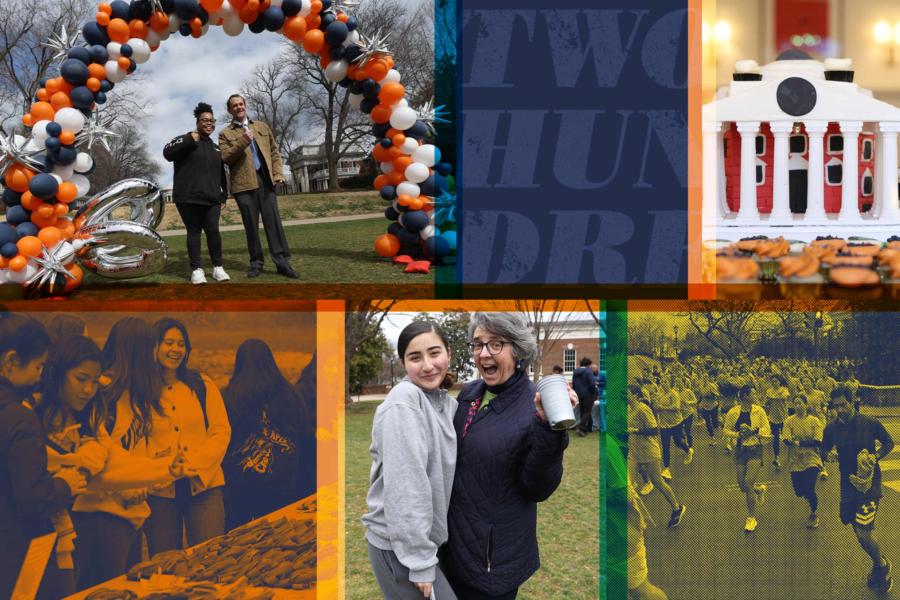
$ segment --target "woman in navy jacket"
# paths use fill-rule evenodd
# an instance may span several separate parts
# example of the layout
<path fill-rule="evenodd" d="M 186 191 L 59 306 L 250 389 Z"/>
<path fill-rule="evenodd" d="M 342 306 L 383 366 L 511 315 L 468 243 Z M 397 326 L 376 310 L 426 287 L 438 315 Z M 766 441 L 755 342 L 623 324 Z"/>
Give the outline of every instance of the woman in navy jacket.
<path fill-rule="evenodd" d="M 449 540 L 445 550 L 447 576 L 460 600 L 514 599 L 520 587 L 540 566 L 536 531 L 537 504 L 551 496 L 561 481 L 563 469 L 563 453 L 569 442 L 565 431 L 555 431 L 550 428 L 535 386 L 528 377 L 527 370 L 537 351 L 535 339 L 523 317 L 515 313 L 474 313 L 469 324 L 469 346 L 482 379 L 466 384 L 459 396 L 454 423 L 457 434 L 457 465 L 448 517 Z M 570 387 L 569 394 L 573 406 L 577 404 L 578 398 Z"/>

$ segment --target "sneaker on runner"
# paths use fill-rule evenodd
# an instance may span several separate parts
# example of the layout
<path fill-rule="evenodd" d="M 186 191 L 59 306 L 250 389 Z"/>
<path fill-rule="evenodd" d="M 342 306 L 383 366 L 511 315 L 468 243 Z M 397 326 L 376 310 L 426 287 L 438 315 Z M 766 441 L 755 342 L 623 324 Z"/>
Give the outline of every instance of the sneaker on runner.
<path fill-rule="evenodd" d="M 665 467 L 661 472 L 662 477 L 666 478 L 667 479 L 672 479 L 672 475 L 670 469 L 671 468 Z"/>
<path fill-rule="evenodd" d="M 776 459 L 772 461 L 773 466 L 776 470 L 780 469 L 780 464 L 778 459 Z"/>
<path fill-rule="evenodd" d="M 825 481 L 828 477 L 828 475 L 827 471 L 823 466 L 819 474 L 819 478 Z"/>
<path fill-rule="evenodd" d="M 893 587 L 893 578 L 889 577 L 880 583 L 875 591 L 880 595 L 884 595 L 891 591 Z"/>
<path fill-rule="evenodd" d="M 648 481 L 640 487 L 638 491 L 640 495 L 644 496 L 648 495 L 652 492 L 654 488 L 654 484 Z"/>
<path fill-rule="evenodd" d="M 689 448 L 683 460 L 683 464 L 687 465 L 691 464 L 692 460 L 693 460 L 694 452 L 693 447 Z"/>
<path fill-rule="evenodd" d="M 757 525 L 757 520 L 753 517 L 748 516 L 746 520 L 744 529 L 746 533 L 752 532 L 756 529 Z"/>
<path fill-rule="evenodd" d="M 807 528 L 814 529 L 819 527 L 819 521 L 818 517 L 816 513 L 813 513 L 808 517 Z"/>
<path fill-rule="evenodd" d="M 715 439 L 711 439 L 709 442 L 709 446 L 712 447 L 716 446 L 716 441 Z"/>
<path fill-rule="evenodd" d="M 765 499 L 765 494 L 768 487 L 764 484 L 756 484 L 754 487 L 754 491 L 757 497 L 757 504 L 758 506 L 763 504 Z"/>
<path fill-rule="evenodd" d="M 685 505 L 682 504 L 679 508 L 675 509 L 672 511 L 668 525 L 669 528 L 677 527 L 680 523 L 685 513 L 686 509 Z"/>

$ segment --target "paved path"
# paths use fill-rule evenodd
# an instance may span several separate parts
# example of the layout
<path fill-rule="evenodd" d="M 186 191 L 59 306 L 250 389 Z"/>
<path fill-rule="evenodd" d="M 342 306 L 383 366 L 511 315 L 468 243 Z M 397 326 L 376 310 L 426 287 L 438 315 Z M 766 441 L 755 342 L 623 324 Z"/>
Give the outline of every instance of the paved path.
<path fill-rule="evenodd" d="M 759 480 L 770 484 L 764 505 L 758 509 L 759 526 L 753 534 L 744 534 L 745 505 L 735 483 L 733 458 L 719 446 L 709 447 L 706 431 L 698 426 L 694 431 L 696 457 L 691 465 L 682 465 L 683 452 L 673 448 L 672 456 L 673 488 L 688 508 L 682 525 L 674 531 L 666 528 L 670 508 L 660 493 L 654 491 L 646 499 L 657 525 L 647 530 L 646 537 L 651 581 L 661 586 L 672 600 L 759 600 L 880 599 L 866 587 L 865 579 L 871 564 L 858 545 L 850 528 L 842 525 L 838 517 L 838 468 L 836 463 L 826 463 L 831 477 L 818 485 L 820 526 L 817 530 L 806 530 L 807 507 L 804 500 L 794 497 L 789 472 L 773 470 L 771 444 L 767 449 Z M 884 552 L 899 566 L 900 559 L 900 454 L 900 448 L 884 459 L 884 493 L 876 523 L 876 531 Z M 882 420 L 893 437 L 900 445 L 900 416 L 883 416 Z M 900 599 L 900 584 L 886 597 Z"/>
<path fill-rule="evenodd" d="M 327 223 L 373 219 L 376 218 L 384 218 L 384 213 L 369 213 L 365 214 L 349 215 L 303 219 L 296 219 L 283 221 L 283 226 L 305 225 Z M 186 235 L 186 229 L 175 229 L 158 232 L 160 236 L 166 237 Z M 219 227 L 221 232 L 234 231 L 243 231 L 243 226 L 239 224 L 234 225 L 224 225 Z M 262 230 L 262 224 L 258 227 Z"/>

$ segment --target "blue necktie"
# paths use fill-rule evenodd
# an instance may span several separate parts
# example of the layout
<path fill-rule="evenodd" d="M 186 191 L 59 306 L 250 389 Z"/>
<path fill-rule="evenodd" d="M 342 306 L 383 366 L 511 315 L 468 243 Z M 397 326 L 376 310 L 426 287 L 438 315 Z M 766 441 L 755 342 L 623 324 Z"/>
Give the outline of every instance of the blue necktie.
<path fill-rule="evenodd" d="M 255 170 L 259 170 L 261 165 L 261 161 L 257 145 L 254 138 L 254 140 L 251 140 L 250 146 L 253 158 Z M 249 124 L 244 127 L 249 130 Z"/>

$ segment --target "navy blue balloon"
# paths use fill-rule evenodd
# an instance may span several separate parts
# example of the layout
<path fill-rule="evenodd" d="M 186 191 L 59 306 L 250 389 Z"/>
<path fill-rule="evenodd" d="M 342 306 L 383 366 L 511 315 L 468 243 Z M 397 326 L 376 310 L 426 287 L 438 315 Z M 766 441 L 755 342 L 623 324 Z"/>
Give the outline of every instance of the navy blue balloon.
<path fill-rule="evenodd" d="M 280 7 L 270 6 L 262 15 L 264 25 L 266 30 L 273 32 L 277 31 L 284 25 L 285 16 Z"/>
<path fill-rule="evenodd" d="M 49 155 L 45 155 L 44 162 L 44 170 L 47 172 L 51 172 L 55 166 L 55 164 L 51 157 Z"/>
<path fill-rule="evenodd" d="M 351 85 L 352 81 L 349 77 L 345 77 L 345 78 L 338 82 L 338 85 L 343 88 L 347 88 Z"/>
<path fill-rule="evenodd" d="M 411 137 L 418 140 L 421 140 L 429 137 L 429 131 L 426 125 L 421 121 L 416 121 L 414 125 L 408 129 L 404 131 L 404 132 L 407 137 Z"/>
<path fill-rule="evenodd" d="M 329 51 L 330 58 L 335 61 L 340 60 L 344 58 L 345 52 L 345 47 L 338 45 L 330 48 Z"/>
<path fill-rule="evenodd" d="M 358 58 L 362 53 L 362 49 L 358 45 L 354 44 L 350 44 L 349 46 L 344 47 L 344 58 L 349 62 L 351 62 Z"/>
<path fill-rule="evenodd" d="M 321 0 L 322 4 L 322 11 L 328 10 L 331 6 L 332 4 L 331 0 Z"/>
<path fill-rule="evenodd" d="M 192 29 L 189 23 L 182 23 L 179 27 L 179 33 L 184 37 L 190 36 L 192 32 Z"/>
<path fill-rule="evenodd" d="M 281 7 L 282 11 L 286 17 L 291 17 L 295 16 L 299 13 L 302 8 L 302 4 L 301 0 L 283 0 Z"/>
<path fill-rule="evenodd" d="M 208 24 L 209 20 L 209 13 L 201 6 L 198 8 L 199 12 L 199 17 L 202 25 Z"/>
<path fill-rule="evenodd" d="M 107 93 L 113 89 L 114 85 L 113 83 L 108 80 L 104 79 L 105 80 L 101 81 L 100 92 Z"/>
<path fill-rule="evenodd" d="M 326 27 L 325 32 L 325 36 L 326 42 L 333 46 L 342 44 L 346 39 L 349 33 L 349 31 L 345 23 L 335 20 Z"/>
<path fill-rule="evenodd" d="M 175 0 L 175 14 L 184 20 L 189 20 L 198 16 L 199 16 L 199 3 L 195 0 Z"/>
<path fill-rule="evenodd" d="M 16 226 L 16 230 L 19 237 L 34 236 L 38 235 L 39 229 L 34 223 L 30 222 L 30 215 L 27 221 L 23 222 Z"/>
<path fill-rule="evenodd" d="M 100 45 L 105 47 L 110 41 L 105 31 L 105 28 L 101 28 L 95 21 L 91 20 L 84 25 L 82 30 L 82 34 L 86 42 L 91 45 Z"/>
<path fill-rule="evenodd" d="M 82 109 L 90 108 L 94 101 L 94 94 L 91 90 L 84 86 L 80 86 L 72 89 L 70 96 L 74 107 Z"/>
<path fill-rule="evenodd" d="M 61 146 L 54 160 L 58 165 L 66 166 L 74 163 L 77 157 L 77 151 L 72 147 Z"/>
<path fill-rule="evenodd" d="M 435 191 L 439 193 L 434 195 L 439 195 L 440 191 L 449 191 L 449 181 L 444 177 L 438 174 L 439 175 L 433 175 L 434 179 Z"/>
<path fill-rule="evenodd" d="M 77 46 L 72 48 L 68 52 L 68 58 L 78 60 L 88 65 L 91 61 L 90 51 L 86 48 L 82 46 Z"/>
<path fill-rule="evenodd" d="M 328 12 L 328 13 L 320 13 L 321 23 L 319 29 L 323 31 L 332 23 L 336 21 L 336 17 L 333 13 Z"/>
<path fill-rule="evenodd" d="M 133 18 L 143 21 L 148 21 L 152 14 L 152 7 L 149 0 L 132 0 L 130 4 L 130 11 Z"/>
<path fill-rule="evenodd" d="M 387 138 L 384 138 L 379 142 L 382 147 L 387 149 L 393 146 L 393 143 L 391 139 Z"/>
<path fill-rule="evenodd" d="M 0 248 L 0 255 L 7 259 L 12 259 L 18 255 L 18 248 L 15 242 L 8 242 L 1 245 Z"/>
<path fill-rule="evenodd" d="M 111 18 L 117 18 L 125 20 L 126 22 L 130 21 L 132 17 L 130 4 L 122 0 L 115 0 L 110 3 L 112 10 Z"/>
<path fill-rule="evenodd" d="M 421 256 L 421 249 L 417 241 L 416 243 L 402 244 L 400 249 L 398 253 L 400 255 L 408 255 L 412 257 L 416 258 Z"/>
<path fill-rule="evenodd" d="M 44 77 L 39 80 L 39 86 L 45 88 L 47 83 L 50 79 L 50 77 Z"/>
<path fill-rule="evenodd" d="M 29 183 L 29 190 L 32 195 L 45 200 L 55 196 L 58 190 L 58 181 L 52 175 L 45 173 L 39 173 L 32 178 Z"/>
<path fill-rule="evenodd" d="M 384 214 L 387 219 L 393 221 L 388 227 L 388 233 L 393 235 L 397 235 L 397 232 L 402 229 L 402 226 L 398 223 L 396 221 L 399 217 L 400 213 L 393 208 L 393 206 L 390 206 L 385 209 Z"/>
<path fill-rule="evenodd" d="M 11 243 L 15 243 L 18 239 L 18 235 L 14 227 L 7 223 L 0 223 L 0 245 Z"/>
<path fill-rule="evenodd" d="M 373 126 L 372 131 L 372 135 L 377 138 L 382 138 L 386 137 L 387 133 L 391 128 L 389 123 L 385 123 L 383 124 L 377 124 Z"/>
<path fill-rule="evenodd" d="M 404 228 L 410 231 L 416 232 L 420 231 L 428 225 L 429 220 L 427 214 L 423 211 L 411 211 L 404 215 L 403 222 Z"/>
<path fill-rule="evenodd" d="M 107 100 L 107 96 L 104 92 L 100 91 L 95 94 L 94 101 L 98 104 L 105 104 Z"/>
<path fill-rule="evenodd" d="M 86 63 L 78 59 L 70 58 L 64 61 L 60 68 L 60 73 L 65 81 L 74 86 L 84 85 L 89 77 L 89 72 Z"/>
<path fill-rule="evenodd" d="M 396 234 L 400 241 L 404 245 L 417 245 L 419 240 L 419 236 L 417 232 L 413 231 L 403 228 Z M 403 218 L 404 218 L 404 222 L 411 213 L 406 213 Z"/>
<path fill-rule="evenodd" d="M 396 188 L 391 185 L 386 185 L 381 188 L 380 192 L 381 198 L 387 201 L 393 200 L 396 195 Z"/>
<path fill-rule="evenodd" d="M 107 62 L 109 57 L 107 49 L 103 46 L 97 45 L 93 45 L 90 49 L 90 54 L 92 62 L 100 64 L 104 64 Z"/>
<path fill-rule="evenodd" d="M 54 121 L 47 124 L 46 129 L 47 134 L 52 137 L 57 137 L 61 134 L 62 130 L 62 126 Z"/>
<path fill-rule="evenodd" d="M 419 183 L 420 193 L 427 196 L 435 197 L 435 176 L 430 174 L 427 179 Z"/>
<path fill-rule="evenodd" d="M 136 69 L 137 65 L 135 61 L 133 59 L 129 59 L 130 61 L 129 66 L 127 70 L 128 73 L 133 73 Z"/>
<path fill-rule="evenodd" d="M 360 81 L 353 81 L 350 87 L 350 92 L 356 94 L 362 94 L 363 87 L 363 83 Z"/>
<path fill-rule="evenodd" d="M 9 207 L 6 214 L 7 222 L 14 226 L 29 221 L 30 217 L 28 212 L 20 205 L 17 206 Z"/>
<path fill-rule="evenodd" d="M 358 25 L 358 21 L 355 16 L 349 16 L 346 22 L 349 31 L 353 31 L 357 29 Z"/>
<path fill-rule="evenodd" d="M 360 110 L 366 114 L 369 114 L 380 102 L 376 99 L 371 99 L 367 98 L 363 99 L 360 105 Z"/>
<path fill-rule="evenodd" d="M 399 204 L 394 208 L 400 213 L 405 213 L 410 212 L 410 208 L 407 206 L 399 205 Z"/>
<path fill-rule="evenodd" d="M 122 56 L 130 58 L 133 54 L 133 50 L 131 46 L 126 43 L 127 44 L 122 44 L 120 48 L 120 53 Z"/>
<path fill-rule="evenodd" d="M 363 81 L 363 94 L 366 99 L 377 99 L 379 93 L 381 88 L 380 84 L 371 79 L 367 79 Z"/>
<path fill-rule="evenodd" d="M 251 32 L 256 34 L 260 33 L 265 30 L 265 23 L 263 19 L 262 15 L 259 15 L 255 21 L 248 26 L 248 28 Z"/>
<path fill-rule="evenodd" d="M 427 255 L 432 257 L 439 258 L 446 256 L 450 253 L 450 246 L 446 239 L 440 236 L 431 236 L 425 240 L 424 246 Z"/>
<path fill-rule="evenodd" d="M 161 5 L 164 13 L 170 14 L 174 12 L 175 6 L 175 0 L 161 0 Z"/>
<path fill-rule="evenodd" d="M 21 193 L 12 190 L 7 187 L 3 192 L 2 197 L 2 201 L 5 206 L 9 207 L 19 205 L 21 201 Z"/>
<path fill-rule="evenodd" d="M 440 162 L 435 166 L 435 170 L 440 174 L 444 176 L 448 175 L 452 173 L 452 164 L 445 162 Z"/>

